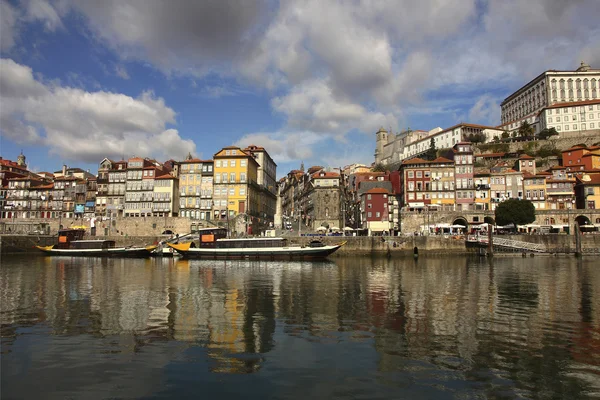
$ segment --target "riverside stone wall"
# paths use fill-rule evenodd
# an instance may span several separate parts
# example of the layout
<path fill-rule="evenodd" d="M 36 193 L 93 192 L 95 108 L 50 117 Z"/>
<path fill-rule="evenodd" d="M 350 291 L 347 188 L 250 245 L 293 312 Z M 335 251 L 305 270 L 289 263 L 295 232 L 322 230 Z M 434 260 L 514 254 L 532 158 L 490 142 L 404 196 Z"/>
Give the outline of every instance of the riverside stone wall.
<path fill-rule="evenodd" d="M 325 237 L 296 236 L 287 238 L 290 244 L 307 245 L 311 240 L 318 239 L 327 244 L 333 244 L 346 241 L 345 245 L 333 255 L 338 256 L 409 256 L 413 254 L 413 249 L 417 246 L 420 255 L 435 254 L 468 254 L 475 253 L 477 249 L 467 249 L 463 236 L 419 236 L 377 237 L 373 236 L 357 237 L 330 236 Z M 0 235 L 0 251 L 5 256 L 12 254 L 37 252 L 33 245 L 48 245 L 56 242 L 56 236 L 14 235 Z M 551 252 L 564 253 L 573 253 L 575 249 L 575 237 L 568 235 L 520 235 L 512 237 L 513 239 L 536 243 L 543 243 Z M 115 240 L 118 246 L 140 246 L 152 244 L 164 239 L 165 236 L 120 236 L 96 237 L 100 239 L 108 239 Z M 600 235 L 581 235 L 583 253 L 600 253 Z"/>

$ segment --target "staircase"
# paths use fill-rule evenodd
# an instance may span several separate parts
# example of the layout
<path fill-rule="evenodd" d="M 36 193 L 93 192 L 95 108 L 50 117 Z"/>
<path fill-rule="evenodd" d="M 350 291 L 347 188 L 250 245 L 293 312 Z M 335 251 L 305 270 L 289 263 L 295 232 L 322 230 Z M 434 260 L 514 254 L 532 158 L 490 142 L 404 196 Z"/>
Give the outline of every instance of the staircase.
<path fill-rule="evenodd" d="M 542 244 L 534 243 L 503 238 L 494 235 L 493 240 L 493 244 L 494 248 L 498 248 L 500 250 L 509 250 L 517 252 L 535 252 L 542 253 L 547 252 L 546 246 Z M 475 242 L 481 245 L 488 245 L 488 237 L 486 236 L 469 235 L 467 238 L 467 242 Z"/>

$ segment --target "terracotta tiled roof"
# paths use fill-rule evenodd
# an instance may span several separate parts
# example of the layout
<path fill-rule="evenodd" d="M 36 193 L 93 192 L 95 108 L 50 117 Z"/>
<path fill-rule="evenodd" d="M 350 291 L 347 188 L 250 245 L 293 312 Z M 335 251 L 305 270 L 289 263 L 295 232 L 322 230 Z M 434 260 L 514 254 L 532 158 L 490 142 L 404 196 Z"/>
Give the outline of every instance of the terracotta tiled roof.
<path fill-rule="evenodd" d="M 545 108 L 551 109 L 552 108 L 559 108 L 576 106 L 583 105 L 587 105 L 600 104 L 600 99 L 596 99 L 594 100 L 590 100 L 571 102 L 556 103 Z"/>
<path fill-rule="evenodd" d="M 527 154 L 524 154 L 520 156 L 519 159 L 535 159 L 535 158 Z"/>
<path fill-rule="evenodd" d="M 169 174 L 164 174 L 166 175 L 162 175 L 154 178 L 157 180 L 160 179 L 175 179 L 175 177 Z"/>
<path fill-rule="evenodd" d="M 312 173 L 312 178 L 315 179 L 328 179 L 339 178 L 340 175 L 338 173 L 332 172 L 325 172 L 319 171 L 313 174 Z"/>
<path fill-rule="evenodd" d="M 381 188 L 372 188 L 365 192 L 364 194 L 390 194 L 390 193 L 387 189 Z"/>

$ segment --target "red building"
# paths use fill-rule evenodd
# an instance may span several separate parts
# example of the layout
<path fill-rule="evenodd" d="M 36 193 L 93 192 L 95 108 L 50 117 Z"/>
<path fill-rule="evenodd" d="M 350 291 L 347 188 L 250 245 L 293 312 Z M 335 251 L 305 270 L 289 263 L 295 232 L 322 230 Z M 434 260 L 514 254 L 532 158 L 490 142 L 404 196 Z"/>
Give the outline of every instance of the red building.
<path fill-rule="evenodd" d="M 393 205 L 393 198 L 390 197 L 391 193 L 387 190 L 382 188 L 373 188 L 361 194 L 361 199 L 362 229 L 368 229 L 370 234 L 374 232 L 389 232 L 393 226 L 393 221 L 390 221 L 390 199 Z"/>

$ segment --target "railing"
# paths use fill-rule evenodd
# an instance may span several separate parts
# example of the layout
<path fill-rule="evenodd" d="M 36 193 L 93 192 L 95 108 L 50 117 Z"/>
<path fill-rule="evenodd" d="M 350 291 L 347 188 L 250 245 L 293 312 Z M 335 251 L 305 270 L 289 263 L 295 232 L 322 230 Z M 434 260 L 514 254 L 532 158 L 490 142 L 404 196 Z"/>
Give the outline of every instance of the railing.
<path fill-rule="evenodd" d="M 507 248 L 515 250 L 535 252 L 547 252 L 546 246 L 542 244 L 534 243 L 503 238 L 494 235 L 492 242 L 493 246 L 503 248 Z M 489 242 L 488 236 L 472 235 L 467 235 L 467 242 L 474 242 L 487 245 Z"/>

